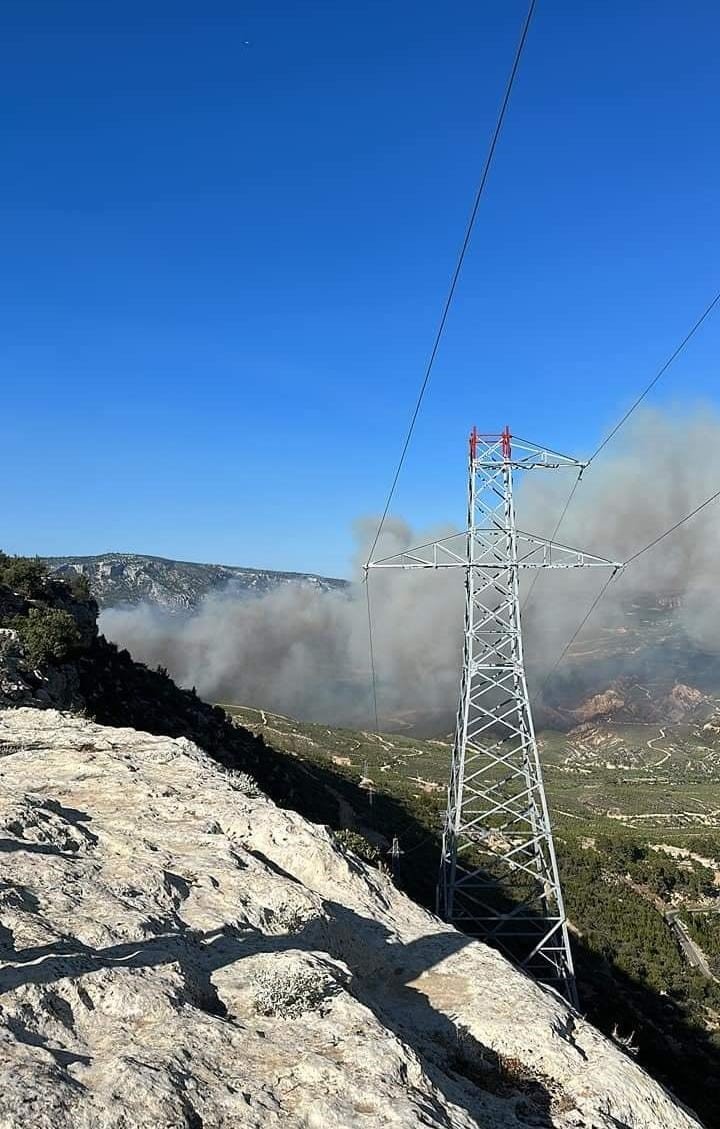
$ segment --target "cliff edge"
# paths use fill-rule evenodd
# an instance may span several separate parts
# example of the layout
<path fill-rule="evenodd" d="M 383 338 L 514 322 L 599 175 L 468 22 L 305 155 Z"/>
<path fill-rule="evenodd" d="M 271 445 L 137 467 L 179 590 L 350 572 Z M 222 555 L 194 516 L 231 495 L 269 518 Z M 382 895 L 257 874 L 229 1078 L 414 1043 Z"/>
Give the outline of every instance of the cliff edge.
<path fill-rule="evenodd" d="M 0 1121 L 3 1129 L 273 1129 L 355 1129 L 386 1126 L 480 1129 L 689 1129 L 700 1124 L 619 1048 L 488 948 L 446 926 L 399 892 L 388 879 L 341 848 L 325 829 L 273 804 L 245 773 L 228 771 L 187 740 L 100 725 L 50 709 L 17 708 L 0 711 L 0 842 L 4 867 L 0 897 Z"/>

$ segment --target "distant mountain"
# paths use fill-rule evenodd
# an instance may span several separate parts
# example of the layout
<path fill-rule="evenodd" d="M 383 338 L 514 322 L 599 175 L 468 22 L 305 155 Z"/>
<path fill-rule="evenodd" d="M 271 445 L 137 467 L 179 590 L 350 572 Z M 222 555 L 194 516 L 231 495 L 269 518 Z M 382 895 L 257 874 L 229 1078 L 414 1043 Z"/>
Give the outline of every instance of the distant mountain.
<path fill-rule="evenodd" d="M 179 561 L 134 553 L 108 553 L 93 556 L 46 557 L 51 572 L 64 579 L 80 574 L 87 576 L 91 591 L 101 608 L 136 605 L 146 603 L 174 611 L 195 608 L 204 596 L 212 591 L 229 590 L 242 594 L 263 593 L 287 584 L 302 584 L 315 586 L 322 590 L 344 589 L 348 581 L 311 574 Z"/>

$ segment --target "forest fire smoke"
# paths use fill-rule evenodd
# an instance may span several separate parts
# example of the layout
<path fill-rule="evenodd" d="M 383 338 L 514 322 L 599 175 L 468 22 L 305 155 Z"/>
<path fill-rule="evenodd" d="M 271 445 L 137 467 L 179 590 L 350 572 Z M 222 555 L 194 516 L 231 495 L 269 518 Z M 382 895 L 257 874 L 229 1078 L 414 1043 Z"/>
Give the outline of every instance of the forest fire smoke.
<path fill-rule="evenodd" d="M 207 596 L 196 610 L 182 617 L 147 606 L 105 610 L 100 621 L 103 632 L 149 665 L 162 664 L 180 682 L 212 700 L 252 705 L 319 722 L 368 725 L 371 716 L 366 598 L 360 568 L 377 524 L 369 519 L 356 522 L 358 576 L 345 592 L 287 585 L 255 598 L 227 592 Z M 645 412 L 626 430 L 621 450 L 612 449 L 588 469 L 558 534 L 558 541 L 615 560 L 626 559 L 710 494 L 720 483 L 720 420 L 706 411 L 679 421 L 657 412 Z M 375 571 L 370 573 L 380 718 L 389 729 L 412 719 L 429 729 L 446 727 L 454 712 L 461 657 L 463 588 L 460 571 Z M 670 594 L 692 645 L 712 651 L 720 650 L 720 606 L 716 579 L 720 545 L 720 516 L 712 507 L 615 579 L 586 630 L 589 637 L 608 627 L 620 628 L 628 601 L 641 594 Z M 576 570 L 540 576 L 524 614 L 525 647 L 532 689 L 551 667 L 606 577 L 595 570 Z M 572 484 L 572 472 L 529 475 L 517 488 L 518 528 L 550 537 Z M 450 528 L 417 531 L 398 518 L 387 521 L 375 554 L 379 558 L 454 531 Z M 525 593 L 531 580 L 523 577 Z"/>

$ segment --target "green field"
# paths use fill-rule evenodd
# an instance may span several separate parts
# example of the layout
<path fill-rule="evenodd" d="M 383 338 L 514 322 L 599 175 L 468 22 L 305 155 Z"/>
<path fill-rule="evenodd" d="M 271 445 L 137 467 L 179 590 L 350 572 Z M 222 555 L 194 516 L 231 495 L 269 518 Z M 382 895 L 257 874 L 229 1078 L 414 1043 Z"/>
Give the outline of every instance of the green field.
<path fill-rule="evenodd" d="M 672 842 L 720 832 L 720 734 L 699 724 L 660 728 L 656 725 L 582 726 L 569 734 L 546 730 L 538 737 L 551 810 L 557 829 L 603 831 L 626 828 L 649 835 L 660 832 Z M 451 750 L 448 742 L 335 728 L 299 721 L 266 711 L 225 704 L 224 708 L 246 727 L 265 736 L 269 743 L 301 757 L 330 763 L 339 773 L 367 780 L 367 790 L 388 791 L 426 809 L 443 810 Z"/>

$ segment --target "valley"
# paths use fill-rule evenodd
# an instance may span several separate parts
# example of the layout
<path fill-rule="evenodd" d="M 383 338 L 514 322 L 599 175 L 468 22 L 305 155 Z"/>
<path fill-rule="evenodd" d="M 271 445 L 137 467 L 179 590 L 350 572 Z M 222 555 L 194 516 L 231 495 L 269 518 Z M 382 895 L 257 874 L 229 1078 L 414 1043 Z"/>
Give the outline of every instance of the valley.
<path fill-rule="evenodd" d="M 602 723 L 581 725 L 567 733 L 551 730 L 540 731 L 538 738 L 555 825 L 582 831 L 661 831 L 687 838 L 720 828 L 720 721 L 672 726 Z M 225 708 L 245 725 L 298 756 L 328 760 L 337 768 L 369 779 L 368 788 L 387 789 L 424 804 L 436 796 L 438 811 L 443 809 L 450 754 L 450 740 L 409 737 L 401 734 L 382 735 L 301 722 L 264 710 L 223 704 Z"/>

